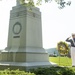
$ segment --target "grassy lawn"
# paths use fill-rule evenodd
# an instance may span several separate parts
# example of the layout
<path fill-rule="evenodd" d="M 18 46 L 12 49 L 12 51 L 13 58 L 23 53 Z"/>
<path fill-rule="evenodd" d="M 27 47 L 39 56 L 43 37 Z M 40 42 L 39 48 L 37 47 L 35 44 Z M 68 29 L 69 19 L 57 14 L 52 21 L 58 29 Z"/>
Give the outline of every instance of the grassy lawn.
<path fill-rule="evenodd" d="M 68 66 L 72 66 L 72 62 L 71 58 L 65 57 L 49 57 L 49 60 L 52 62 L 56 63 L 60 66 L 66 66 L 64 67 Z"/>

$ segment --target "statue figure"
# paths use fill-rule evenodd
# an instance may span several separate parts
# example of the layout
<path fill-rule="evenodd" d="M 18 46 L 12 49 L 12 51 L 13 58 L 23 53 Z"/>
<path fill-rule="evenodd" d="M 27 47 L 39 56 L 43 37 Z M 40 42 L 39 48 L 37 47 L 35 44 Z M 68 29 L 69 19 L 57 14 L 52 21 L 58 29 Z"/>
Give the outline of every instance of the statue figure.
<path fill-rule="evenodd" d="M 24 1 L 26 0 L 16 0 L 16 4 L 18 5 L 26 3 Z"/>
<path fill-rule="evenodd" d="M 20 5 L 20 0 L 16 0 L 16 4 L 19 5 Z"/>

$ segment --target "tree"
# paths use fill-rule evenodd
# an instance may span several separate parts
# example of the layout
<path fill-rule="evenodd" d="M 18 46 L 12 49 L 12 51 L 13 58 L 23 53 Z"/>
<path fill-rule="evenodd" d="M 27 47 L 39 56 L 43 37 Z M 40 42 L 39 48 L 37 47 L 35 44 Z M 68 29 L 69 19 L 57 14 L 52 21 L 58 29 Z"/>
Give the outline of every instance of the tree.
<path fill-rule="evenodd" d="M 51 3 L 52 0 L 36 0 L 38 1 L 30 0 L 19 0 L 21 4 L 28 4 L 26 5 L 31 6 L 42 5 L 42 2 L 49 3 Z M 71 1 L 67 1 L 67 2 L 63 0 L 54 0 L 59 6 L 60 9 L 63 9 L 66 5 L 70 6 L 71 5 Z"/>

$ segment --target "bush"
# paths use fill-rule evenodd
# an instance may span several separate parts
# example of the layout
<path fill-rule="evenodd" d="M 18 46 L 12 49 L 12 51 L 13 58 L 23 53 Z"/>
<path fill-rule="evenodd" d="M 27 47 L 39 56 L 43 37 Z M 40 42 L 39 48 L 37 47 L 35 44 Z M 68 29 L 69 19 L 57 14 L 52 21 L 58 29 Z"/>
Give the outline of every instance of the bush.
<path fill-rule="evenodd" d="M 31 69 L 30 72 L 20 71 L 19 69 L 15 70 L 10 70 L 9 68 L 4 70 L 0 70 L 0 75 L 75 75 L 75 68 L 61 67 L 51 67 L 49 68 L 43 68 Z"/>
<path fill-rule="evenodd" d="M 31 72 L 35 73 L 37 75 L 75 75 L 75 73 L 73 69 L 65 67 L 52 67 L 48 68 L 44 68 L 32 69 Z"/>
<path fill-rule="evenodd" d="M 16 70 L 11 70 L 8 68 L 9 69 L 1 70 L 0 71 L 0 75 L 36 75 L 33 73 L 22 71 L 18 70 L 20 69 Z"/>

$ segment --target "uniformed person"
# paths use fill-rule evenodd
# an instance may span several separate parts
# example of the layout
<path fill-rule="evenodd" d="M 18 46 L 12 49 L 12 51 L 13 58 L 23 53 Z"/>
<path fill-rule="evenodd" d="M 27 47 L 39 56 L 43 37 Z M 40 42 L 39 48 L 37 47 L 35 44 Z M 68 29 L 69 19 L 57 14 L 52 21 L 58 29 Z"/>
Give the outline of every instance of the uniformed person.
<path fill-rule="evenodd" d="M 72 34 L 72 38 L 71 40 L 71 36 L 66 39 L 66 41 L 71 43 L 71 55 L 72 63 L 72 67 L 75 67 L 75 33 Z"/>

